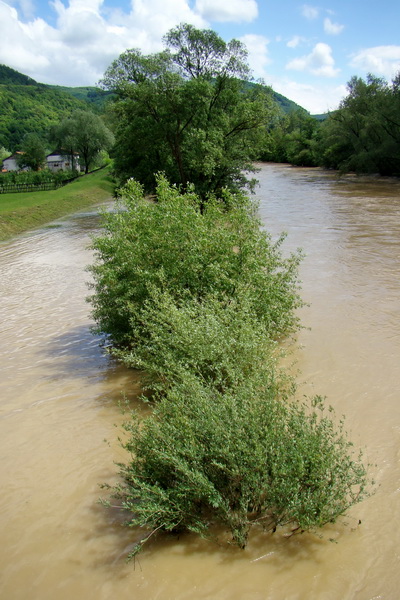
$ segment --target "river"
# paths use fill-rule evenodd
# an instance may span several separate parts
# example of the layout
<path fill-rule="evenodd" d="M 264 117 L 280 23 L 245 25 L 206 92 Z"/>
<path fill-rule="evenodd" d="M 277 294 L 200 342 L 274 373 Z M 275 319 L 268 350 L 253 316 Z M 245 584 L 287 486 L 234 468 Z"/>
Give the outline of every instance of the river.
<path fill-rule="evenodd" d="M 309 305 L 300 311 L 303 324 L 294 356 L 299 373 L 300 394 L 324 394 L 339 416 L 346 415 L 346 428 L 355 444 L 363 448 L 377 487 L 374 495 L 351 510 L 347 518 L 325 529 L 324 539 L 308 534 L 287 539 L 281 535 L 253 535 L 246 551 L 211 544 L 191 535 L 155 538 L 134 563 L 125 564 L 125 557 L 133 542 L 133 532 L 122 526 L 123 515 L 116 509 L 106 509 L 96 501 L 103 493 L 98 484 L 115 482 L 116 462 L 125 460 L 117 439 L 123 418 L 118 405 L 125 395 L 134 404 L 138 388 L 134 375 L 105 355 L 99 339 L 90 332 L 86 266 L 92 259 L 88 246 L 90 233 L 99 225 L 96 212 L 79 213 L 0 245 L 0 442 L 2 491 L 0 501 L 0 597 L 5 600 L 137 599 L 144 600 L 347 600 L 398 599 L 400 584 L 400 279 L 400 182 L 349 177 L 338 179 L 331 173 L 282 165 L 261 165 L 258 190 L 261 217 L 274 238 L 287 231 L 284 253 L 301 247 L 306 255 L 301 266 L 302 296 Z"/>

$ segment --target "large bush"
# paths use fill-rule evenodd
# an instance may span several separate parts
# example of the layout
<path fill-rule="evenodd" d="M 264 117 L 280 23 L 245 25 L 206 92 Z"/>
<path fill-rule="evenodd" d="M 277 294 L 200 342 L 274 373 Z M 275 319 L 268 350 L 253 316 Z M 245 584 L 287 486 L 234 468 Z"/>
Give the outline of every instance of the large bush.
<path fill-rule="evenodd" d="M 255 526 L 274 532 L 278 525 L 291 525 L 291 531 L 314 530 L 332 521 L 365 496 L 366 472 L 340 427 L 336 430 L 332 420 L 324 415 L 322 401 L 315 399 L 313 406 L 291 402 L 281 396 L 275 383 L 263 376 L 249 377 L 234 388 L 221 393 L 189 373 L 168 390 L 156 406 L 152 415 L 143 421 L 134 417 L 125 425 L 130 435 L 125 447 L 131 454 L 131 460 L 120 467 L 124 483 L 114 489 L 124 508 L 131 512 L 131 525 L 146 527 L 143 538 L 132 551 L 134 555 L 155 530 L 177 531 L 188 530 L 208 537 L 214 525 L 222 526 L 231 533 L 233 542 L 242 548 L 246 545 L 250 529 Z"/>
<path fill-rule="evenodd" d="M 208 384 L 213 384 L 219 391 L 234 387 L 244 380 L 261 371 L 271 373 L 271 377 L 275 377 L 275 366 L 280 351 L 270 339 L 264 326 L 256 319 L 246 298 L 233 299 L 229 302 L 222 301 L 211 295 L 201 300 L 191 299 L 180 305 L 176 304 L 170 294 L 153 289 L 141 310 L 142 323 L 138 327 L 138 340 L 135 346 L 129 350 L 115 351 L 128 366 L 137 368 L 146 373 L 144 382 L 149 389 L 164 389 L 177 381 L 185 378 L 189 372 Z"/>
<path fill-rule="evenodd" d="M 151 290 L 157 289 L 168 292 L 178 305 L 192 299 L 201 301 L 211 295 L 222 302 L 229 303 L 232 299 L 245 298 L 255 316 L 262 324 L 267 334 L 273 339 L 296 329 L 298 324 L 295 309 L 301 304 L 297 287 L 298 254 L 284 259 L 280 251 L 281 239 L 274 243 L 266 232 L 262 230 L 253 204 L 240 194 L 233 195 L 227 192 L 221 200 L 209 199 L 205 206 L 192 191 L 181 194 L 177 188 L 169 185 L 164 176 L 159 176 L 155 201 L 144 199 L 141 185 L 132 180 L 123 187 L 116 211 L 105 215 L 105 232 L 93 241 L 97 259 L 91 270 L 94 278 L 92 302 L 94 315 L 99 331 L 110 335 L 114 344 L 128 348 L 134 346 L 143 335 L 142 312 Z"/>

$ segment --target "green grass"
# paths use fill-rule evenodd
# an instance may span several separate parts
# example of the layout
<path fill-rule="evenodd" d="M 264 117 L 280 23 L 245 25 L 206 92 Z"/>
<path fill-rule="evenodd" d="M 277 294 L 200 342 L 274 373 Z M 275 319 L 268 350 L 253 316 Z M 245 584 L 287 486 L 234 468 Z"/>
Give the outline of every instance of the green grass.
<path fill-rule="evenodd" d="M 56 190 L 43 192 L 0 194 L 0 242 L 15 235 L 40 226 L 53 220 L 82 209 L 94 204 L 102 202 L 112 197 L 114 186 L 110 174 L 110 167 L 103 169 L 81 177 L 69 184 Z"/>

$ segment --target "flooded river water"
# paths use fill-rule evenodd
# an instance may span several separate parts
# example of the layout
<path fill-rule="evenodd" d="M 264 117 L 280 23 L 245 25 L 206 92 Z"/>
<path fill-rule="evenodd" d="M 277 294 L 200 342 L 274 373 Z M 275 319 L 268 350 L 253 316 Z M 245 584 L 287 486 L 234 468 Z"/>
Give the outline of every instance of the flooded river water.
<path fill-rule="evenodd" d="M 196 599 L 235 600 L 397 600 L 400 591 L 400 183 L 387 180 L 336 179 L 335 174 L 280 165 L 263 165 L 258 175 L 261 218 L 274 237 L 286 230 L 285 253 L 300 246 L 306 254 L 301 267 L 304 300 L 310 304 L 300 312 L 304 326 L 295 355 L 299 371 L 300 393 L 325 394 L 339 415 L 345 414 L 348 432 L 355 445 L 363 447 L 378 487 L 372 497 L 352 509 L 347 518 L 327 529 L 324 540 L 314 536 L 253 535 L 246 551 L 214 545 L 189 535 L 178 538 L 160 537 L 149 544 L 134 565 L 124 563 L 135 533 L 121 526 L 122 516 L 97 504 L 100 482 L 115 482 L 116 462 L 126 458 L 117 441 L 122 416 L 117 405 L 125 393 L 134 403 L 137 390 L 135 376 L 105 356 L 98 338 L 91 335 L 85 266 L 93 260 L 87 247 L 90 233 L 98 226 L 96 214 L 82 213 L 0 245 L 0 441 L 1 469 L 0 523 L 0 599 L 5 600 L 129 600 L 181 600 Z"/>

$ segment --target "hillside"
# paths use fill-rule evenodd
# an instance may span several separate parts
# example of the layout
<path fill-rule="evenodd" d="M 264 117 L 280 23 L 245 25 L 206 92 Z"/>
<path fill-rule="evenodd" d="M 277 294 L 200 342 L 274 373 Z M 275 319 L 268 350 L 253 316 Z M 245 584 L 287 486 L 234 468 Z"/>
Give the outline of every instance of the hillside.
<path fill-rule="evenodd" d="M 62 89 L 58 90 L 44 84 L 38 83 L 32 79 L 1 64 L 0 67 L 0 147 L 4 147 L 11 152 L 18 149 L 26 133 L 35 132 L 46 141 L 50 127 L 69 115 L 76 109 L 88 109 L 87 103 L 74 97 Z"/>
<path fill-rule="evenodd" d="M 283 112 L 288 113 L 299 110 L 302 111 L 307 112 L 305 109 L 293 101 L 282 95 L 272 90 L 274 99 L 283 111 Z"/>
<path fill-rule="evenodd" d="M 80 109 L 92 110 L 97 113 L 103 112 L 108 101 L 112 100 L 113 94 L 96 87 L 72 87 L 49 85 L 38 83 L 33 79 L 4 65 L 0 65 L 0 148 L 3 147 L 12 152 L 19 149 L 25 134 L 35 132 L 46 142 L 50 127 L 68 116 L 75 110 Z M 274 98 L 280 108 L 286 113 L 298 110 L 307 111 L 281 94 L 273 91 Z"/>
<path fill-rule="evenodd" d="M 113 92 L 105 91 L 96 87 L 79 87 L 75 88 L 60 86 L 51 86 L 53 89 L 62 90 L 75 97 L 92 105 L 101 110 L 103 110 L 107 102 L 111 100 L 114 96 Z M 306 111 L 306 110 L 293 101 L 278 93 L 272 90 L 274 99 L 282 110 L 286 113 L 298 110 Z M 250 86 L 255 84 L 249 84 Z"/>
<path fill-rule="evenodd" d="M 64 92 L 85 103 L 89 104 L 92 109 L 98 112 L 103 112 L 105 108 L 106 103 L 110 101 L 114 96 L 113 92 L 105 91 L 100 88 L 88 86 L 86 87 L 71 87 L 51 85 L 49 87 L 55 90 Z"/>

